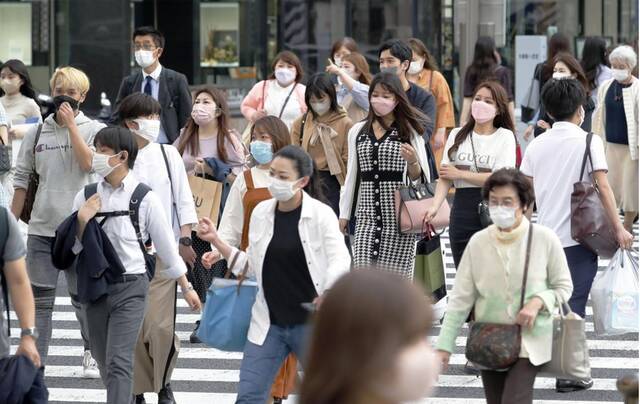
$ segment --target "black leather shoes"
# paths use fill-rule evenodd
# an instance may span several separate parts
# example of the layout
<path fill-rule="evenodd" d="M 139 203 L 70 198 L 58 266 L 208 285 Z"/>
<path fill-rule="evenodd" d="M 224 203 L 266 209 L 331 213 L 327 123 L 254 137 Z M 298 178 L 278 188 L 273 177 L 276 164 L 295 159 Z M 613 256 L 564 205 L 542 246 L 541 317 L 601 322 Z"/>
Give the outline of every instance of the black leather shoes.
<path fill-rule="evenodd" d="M 159 391 L 158 396 L 158 404 L 176 404 L 176 402 L 173 393 L 169 384 L 167 384 L 164 388 Z"/>
<path fill-rule="evenodd" d="M 134 395 L 133 398 L 132 403 L 137 404 L 146 404 L 145 397 L 144 399 L 144 394 L 140 394 L 138 395 Z"/>
<path fill-rule="evenodd" d="M 593 379 L 583 380 L 572 380 L 556 379 L 556 391 L 560 393 L 564 393 L 585 390 L 590 389 L 593 385 Z"/>
<path fill-rule="evenodd" d="M 196 321 L 196 326 L 192 333 L 191 334 L 189 339 L 191 344 L 198 344 L 202 342 L 199 338 L 198 339 L 197 332 L 198 330 L 200 325 L 200 321 Z"/>

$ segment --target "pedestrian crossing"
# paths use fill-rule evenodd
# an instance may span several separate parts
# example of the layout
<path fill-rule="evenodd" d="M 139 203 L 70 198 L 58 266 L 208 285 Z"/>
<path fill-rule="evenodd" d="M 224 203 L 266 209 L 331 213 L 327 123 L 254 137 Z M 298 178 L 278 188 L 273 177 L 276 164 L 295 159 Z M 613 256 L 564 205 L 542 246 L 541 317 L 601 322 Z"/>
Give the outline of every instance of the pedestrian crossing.
<path fill-rule="evenodd" d="M 181 298 L 178 302 L 177 331 L 182 346 L 176 368 L 171 383 L 177 402 L 190 404 L 207 403 L 223 404 L 234 403 L 242 354 L 223 352 L 202 345 L 189 343 L 189 336 L 199 315 L 192 313 Z M 637 371 L 639 365 L 638 334 L 629 334 L 612 337 L 597 337 L 593 331 L 593 312 L 589 302 L 587 309 L 586 327 L 594 384 L 593 388 L 587 391 L 564 394 L 555 393 L 555 379 L 542 377 L 536 378 L 534 398 L 537 404 L 557 404 L 569 402 L 573 404 L 591 404 L 622 401 L 616 389 L 616 381 L 621 375 Z M 100 403 L 106 401 L 106 392 L 100 380 L 81 379 L 81 362 L 83 351 L 82 340 L 71 302 L 63 287 L 59 287 L 53 315 L 53 332 L 45 376 L 51 403 Z M 438 386 L 432 397 L 414 404 L 441 403 L 455 404 L 462 403 L 484 403 L 484 395 L 480 379 L 463 373 L 465 361 L 464 353 L 467 330 L 465 326 L 456 341 L 456 349 L 452 356 L 448 371 L 439 377 Z M 441 238 L 444 255 L 447 288 L 451 289 L 456 274 L 449 246 L 448 234 L 444 233 Z M 19 336 L 19 326 L 12 312 L 12 336 Z M 157 403 L 156 394 L 146 394 L 147 403 Z M 438 336 L 440 326 L 435 324 L 429 335 Z M 608 261 L 602 259 L 599 263 L 600 270 L 606 268 Z M 15 351 L 18 338 L 12 338 L 12 350 Z M 285 403 L 296 403 L 295 395 Z M 636 225 L 634 231 L 637 240 L 638 230 Z M 638 251 L 637 241 L 634 250 Z"/>

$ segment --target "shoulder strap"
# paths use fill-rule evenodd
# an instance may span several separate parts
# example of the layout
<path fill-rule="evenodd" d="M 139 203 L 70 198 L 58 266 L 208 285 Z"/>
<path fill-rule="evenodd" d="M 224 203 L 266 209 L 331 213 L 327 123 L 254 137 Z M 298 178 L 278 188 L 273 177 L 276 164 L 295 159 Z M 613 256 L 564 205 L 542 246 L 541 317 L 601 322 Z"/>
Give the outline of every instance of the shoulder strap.
<path fill-rule="evenodd" d="M 431 93 L 432 91 L 432 86 L 433 80 L 434 70 L 430 70 L 430 74 L 429 83 L 427 88 L 428 88 Z"/>
<path fill-rule="evenodd" d="M 299 141 L 300 141 L 300 147 L 302 147 L 303 138 L 305 125 L 308 115 L 309 111 L 308 111 L 304 113 L 301 121 L 301 125 Z"/>
<path fill-rule="evenodd" d="M 166 168 L 170 183 L 171 193 L 171 200 L 174 212 L 177 220 L 178 220 L 178 224 L 180 224 L 180 216 L 179 216 L 177 207 L 176 203 L 176 199 L 174 191 L 173 184 L 170 167 L 169 164 L 165 149 L 163 144 L 160 144 L 160 146 L 164 160 Z M 171 224 L 173 225 L 173 219 Z"/>
<path fill-rule="evenodd" d="M 84 194 L 85 200 L 87 200 L 92 196 L 97 193 L 97 189 L 98 183 L 91 183 L 93 184 L 89 184 L 84 187 Z"/>
<path fill-rule="evenodd" d="M 250 169 L 246 170 L 245 170 L 243 174 L 245 180 L 246 188 L 249 190 L 253 190 L 255 187 L 253 180 L 252 174 Z"/>
<path fill-rule="evenodd" d="M 263 80 L 262 90 L 261 107 L 260 109 L 264 109 L 265 98 L 265 94 L 266 88 L 267 80 Z"/>
<path fill-rule="evenodd" d="M 8 237 L 9 229 L 8 212 L 6 208 L 0 208 L 1 211 L 0 216 L 0 283 L 6 310 L 7 330 L 9 337 L 11 336 L 10 315 L 8 288 L 5 276 L 4 275 L 4 250 Z"/>
<path fill-rule="evenodd" d="M 593 170 L 593 164 L 591 156 L 590 147 L 591 142 L 593 137 L 593 132 L 589 132 L 586 138 L 586 146 L 581 167 L 581 169 L 579 181 L 583 180 L 584 174 L 586 167 L 587 161 L 588 159 Z"/>
<path fill-rule="evenodd" d="M 520 302 L 520 309 L 522 309 L 524 305 L 524 302 L 526 290 L 526 286 L 528 274 L 531 251 L 533 231 L 533 227 L 534 227 L 533 223 L 530 223 L 529 226 L 527 246 L 526 251 L 524 271 L 522 285 L 521 297 Z"/>
<path fill-rule="evenodd" d="M 480 171 L 477 164 L 475 148 L 472 135 L 473 135 L 473 131 L 472 131 L 468 134 L 471 144 L 472 148 L 473 160 L 475 168 L 477 173 L 480 173 Z"/>
<path fill-rule="evenodd" d="M 132 222 L 136 235 L 138 243 L 143 253 L 146 254 L 147 252 L 144 241 L 142 238 L 139 222 L 139 213 L 140 205 L 142 201 L 151 188 L 145 184 L 139 183 L 136 187 L 134 191 L 130 200 L 129 207 L 129 216 Z"/>
<path fill-rule="evenodd" d="M 293 86 L 286 98 L 285 100 L 278 116 L 278 118 L 281 118 L 287 104 L 298 83 L 296 82 Z"/>
<path fill-rule="evenodd" d="M 36 148 L 38 144 L 42 129 L 43 125 L 43 123 L 39 123 L 37 131 L 36 133 L 32 150 L 33 152 L 33 162 L 32 166 L 34 174 L 36 171 Z"/>

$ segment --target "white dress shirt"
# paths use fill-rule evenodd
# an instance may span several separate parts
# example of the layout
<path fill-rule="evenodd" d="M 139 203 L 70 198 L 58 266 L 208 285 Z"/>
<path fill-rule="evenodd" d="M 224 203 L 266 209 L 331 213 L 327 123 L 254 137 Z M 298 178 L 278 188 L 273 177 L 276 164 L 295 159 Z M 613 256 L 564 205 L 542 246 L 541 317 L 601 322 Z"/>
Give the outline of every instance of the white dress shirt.
<path fill-rule="evenodd" d="M 170 279 L 177 279 L 186 273 L 186 267 L 184 262 L 178 254 L 178 248 L 169 224 L 164 213 L 162 204 L 154 192 L 150 190 L 139 205 L 140 230 L 143 240 L 152 239 L 158 255 L 164 264 L 161 274 L 155 274 Z M 129 216 L 108 217 L 103 228 L 126 270 L 125 274 L 144 274 L 146 270 L 144 257 L 140 248 L 132 222 Z M 128 210 L 131 197 L 136 187 L 140 182 L 136 179 L 133 173 L 129 173 L 118 187 L 114 188 L 104 180 L 98 183 L 97 192 L 101 200 L 101 207 L 100 212 L 107 212 Z M 76 196 L 73 205 L 73 212 L 78 211 L 85 202 L 84 189 L 81 189 Z M 78 241 L 73 251 L 77 253 L 82 250 Z"/>
<path fill-rule="evenodd" d="M 144 93 L 144 89 L 147 81 L 147 77 L 151 77 L 151 96 L 157 101 L 159 101 L 159 88 L 160 84 L 159 82 L 160 76 L 162 69 L 162 65 L 158 64 L 157 68 L 153 72 L 148 75 L 143 69 L 142 72 L 143 78 L 141 87 L 140 92 Z M 161 122 L 160 132 L 158 137 L 157 142 L 165 144 L 169 142 L 164 129 Z"/>
<path fill-rule="evenodd" d="M 310 276 L 319 297 L 334 284 L 340 277 L 349 272 L 351 260 L 348 250 L 344 241 L 344 235 L 340 232 L 337 218 L 331 207 L 303 193 L 301 214 L 298 228 Z M 246 253 L 233 247 L 231 257 L 238 255 L 234 265 L 230 269 L 237 275 L 248 265 L 247 276 L 256 278 L 258 289 L 256 300 L 252 309 L 252 317 L 247 339 L 255 344 L 260 345 L 264 343 L 271 324 L 269 312 L 262 285 L 262 276 L 263 264 L 268 247 L 274 235 L 274 220 L 277 203 L 276 199 L 269 199 L 258 204 L 252 213 L 249 231 L 249 246 Z"/>
<path fill-rule="evenodd" d="M 183 161 L 177 149 L 170 145 L 162 145 L 155 143 L 150 143 L 139 150 L 133 170 L 136 178 L 141 182 L 149 186 L 158 197 L 164 209 L 167 222 L 171 223 L 176 240 L 180 239 L 180 226 L 188 224 L 194 224 L 198 222 L 193 198 Z M 164 148 L 167 157 L 172 183 L 170 181 L 161 148 Z"/>

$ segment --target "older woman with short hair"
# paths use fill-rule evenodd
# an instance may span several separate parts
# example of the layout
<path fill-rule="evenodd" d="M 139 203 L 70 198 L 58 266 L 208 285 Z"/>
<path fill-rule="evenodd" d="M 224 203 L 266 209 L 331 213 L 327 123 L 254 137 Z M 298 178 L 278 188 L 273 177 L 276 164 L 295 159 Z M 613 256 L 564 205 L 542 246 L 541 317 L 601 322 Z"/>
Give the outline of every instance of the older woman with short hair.
<path fill-rule="evenodd" d="M 624 227 L 631 233 L 633 224 L 638 212 L 638 160 L 639 156 L 638 143 L 638 98 L 640 94 L 640 81 L 631 73 L 637 64 L 637 55 L 631 46 L 623 45 L 614 49 L 609 56 L 613 78 L 604 82 L 598 89 L 598 107 L 594 113 L 593 132 L 603 137 L 606 141 L 605 145 L 607 161 L 609 167 L 608 178 L 611 184 L 615 197 L 624 213 Z"/>

